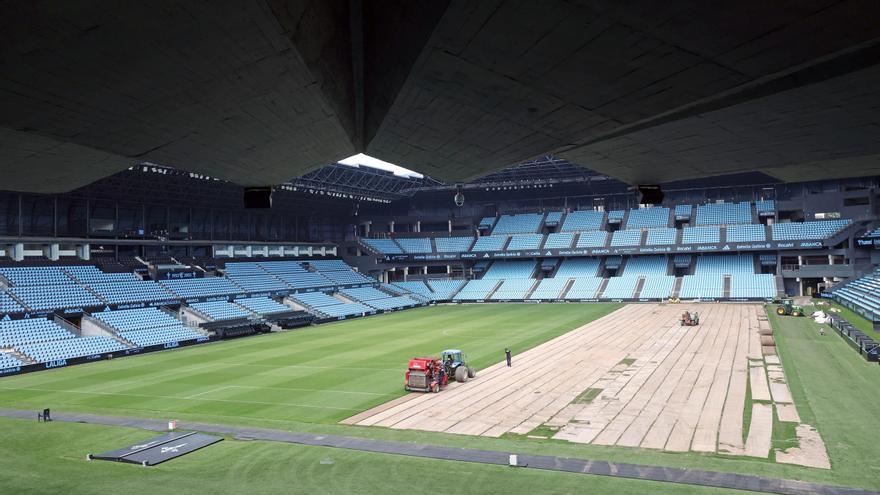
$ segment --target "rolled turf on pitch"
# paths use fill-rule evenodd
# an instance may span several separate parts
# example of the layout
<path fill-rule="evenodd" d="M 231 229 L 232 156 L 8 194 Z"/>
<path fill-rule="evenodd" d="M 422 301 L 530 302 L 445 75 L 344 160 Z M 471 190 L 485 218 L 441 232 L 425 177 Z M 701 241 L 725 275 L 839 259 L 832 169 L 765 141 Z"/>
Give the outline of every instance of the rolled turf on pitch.
<path fill-rule="evenodd" d="M 7 407 L 92 411 L 97 410 L 125 415 L 149 415 L 178 413 L 316 422 L 335 422 L 403 394 L 403 376 L 408 358 L 418 355 L 435 354 L 446 348 L 461 348 L 478 368 L 503 360 L 503 349 L 508 346 L 516 354 L 618 309 L 618 304 L 510 304 L 504 305 L 439 306 L 313 327 L 308 329 L 100 362 L 0 379 L 0 401 Z"/>

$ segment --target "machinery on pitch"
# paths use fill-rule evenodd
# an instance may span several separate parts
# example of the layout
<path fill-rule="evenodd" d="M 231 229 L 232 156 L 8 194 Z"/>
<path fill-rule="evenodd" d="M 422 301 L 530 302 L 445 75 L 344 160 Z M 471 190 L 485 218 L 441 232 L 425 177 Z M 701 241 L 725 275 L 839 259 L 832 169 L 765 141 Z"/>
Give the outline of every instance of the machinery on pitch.
<path fill-rule="evenodd" d="M 454 377 L 455 381 L 463 383 L 476 376 L 476 370 L 472 367 L 468 365 L 466 361 L 467 357 L 461 350 L 453 349 L 449 349 L 442 352 L 442 360 L 448 376 Z"/>
<path fill-rule="evenodd" d="M 410 391 L 431 392 L 436 393 L 445 388 L 448 383 L 448 375 L 445 367 L 443 363 L 439 358 L 433 357 L 418 357 L 410 359 L 408 369 L 405 375 L 405 390 Z"/>
<path fill-rule="evenodd" d="M 787 315 L 797 317 L 803 316 L 804 313 L 802 307 L 794 304 L 792 300 L 788 299 L 789 300 L 784 300 L 777 306 L 776 311 L 776 315 Z"/>
<path fill-rule="evenodd" d="M 680 326 L 696 326 L 700 324 L 699 317 L 699 312 L 684 311 L 680 319 Z"/>

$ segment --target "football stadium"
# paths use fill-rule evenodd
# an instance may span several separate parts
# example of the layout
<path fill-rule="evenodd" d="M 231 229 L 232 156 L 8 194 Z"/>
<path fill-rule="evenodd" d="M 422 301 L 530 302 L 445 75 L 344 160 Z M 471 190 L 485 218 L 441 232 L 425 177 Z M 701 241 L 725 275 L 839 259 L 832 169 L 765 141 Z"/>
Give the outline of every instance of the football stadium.
<path fill-rule="evenodd" d="M 10 1 L 0 3 L 0 172 L 0 490 L 3 494 L 226 493 L 378 494 L 427 491 L 472 494 L 880 494 L 880 6 L 867 0 L 706 3 L 701 2 L 252 0 L 205 2 Z"/>

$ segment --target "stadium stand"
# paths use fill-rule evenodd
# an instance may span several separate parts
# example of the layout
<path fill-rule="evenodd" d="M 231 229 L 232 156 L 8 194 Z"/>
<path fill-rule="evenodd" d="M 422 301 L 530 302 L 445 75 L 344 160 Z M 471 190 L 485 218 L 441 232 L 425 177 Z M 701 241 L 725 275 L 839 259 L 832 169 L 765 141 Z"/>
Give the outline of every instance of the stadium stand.
<path fill-rule="evenodd" d="M 431 253 L 432 251 L 431 240 L 428 238 L 397 238 L 397 242 L 405 253 Z"/>
<path fill-rule="evenodd" d="M 608 212 L 608 223 L 621 223 L 623 219 L 626 214 L 626 210 L 614 210 Z"/>
<path fill-rule="evenodd" d="M 595 298 L 597 290 L 599 289 L 603 279 L 598 277 L 582 277 L 580 278 L 576 278 L 563 298 L 567 300 L 574 300 L 591 299 Z"/>
<path fill-rule="evenodd" d="M 600 261 L 596 258 L 569 258 L 562 262 L 553 278 L 577 278 L 596 277 Z"/>
<path fill-rule="evenodd" d="M 498 251 L 502 250 L 508 239 L 508 235 L 494 235 L 478 237 L 471 250 L 475 252 L 494 251 Z"/>
<path fill-rule="evenodd" d="M 19 300 L 23 302 L 25 306 L 31 310 L 36 311 L 71 308 L 81 308 L 99 306 L 104 303 L 83 287 L 75 284 L 72 280 L 68 279 L 70 283 L 62 283 L 54 285 L 17 286 L 9 289 L 10 294 L 14 295 Z"/>
<path fill-rule="evenodd" d="M 499 283 L 499 279 L 480 279 L 476 280 L 469 280 L 464 286 L 452 299 L 456 301 L 481 301 L 487 299 L 489 295 Z"/>
<path fill-rule="evenodd" d="M 16 350 L 39 363 L 54 361 L 121 351 L 129 347 L 112 338 L 103 336 L 87 336 L 89 337 L 70 338 L 59 340 L 25 344 L 17 346 Z"/>
<path fill-rule="evenodd" d="M 626 229 L 636 229 L 658 227 L 669 227 L 670 208 L 660 207 L 647 207 L 649 208 L 631 209 L 626 224 Z"/>
<path fill-rule="evenodd" d="M 540 299 L 544 300 L 549 299 L 560 299 L 562 291 L 569 282 L 569 278 L 561 278 L 556 277 L 552 278 L 546 278 L 541 280 L 538 285 L 529 297 L 529 299 Z"/>
<path fill-rule="evenodd" d="M 467 252 L 474 242 L 474 237 L 437 237 L 435 241 L 437 252 Z"/>
<path fill-rule="evenodd" d="M 696 212 L 695 225 L 721 225 L 744 224 L 752 223 L 752 207 L 750 202 L 741 202 L 739 203 L 717 203 L 702 205 L 698 206 Z"/>
<path fill-rule="evenodd" d="M 19 367 L 25 364 L 16 357 L 6 353 L 0 351 L 0 370 L 8 369 L 13 368 Z"/>
<path fill-rule="evenodd" d="M 76 336 L 50 320 L 46 319 L 35 318 L 31 319 L 0 321 L 0 348 L 8 348 L 17 346 L 23 344 L 58 340 L 70 338 L 74 338 Z"/>
<path fill-rule="evenodd" d="M 842 219 L 840 220 L 827 220 L 800 222 L 792 222 L 776 223 L 771 226 L 772 235 L 772 239 L 776 241 L 803 240 L 811 240 L 824 239 L 834 235 L 851 223 L 851 219 Z"/>
<path fill-rule="evenodd" d="M 478 225 L 479 229 L 490 229 L 494 226 L 497 219 L 496 217 L 483 217 L 480 221 Z"/>
<path fill-rule="evenodd" d="M 322 292 L 310 292 L 291 295 L 292 299 L 306 308 L 311 312 L 321 317 L 328 318 L 336 318 L 362 315 L 366 313 L 371 313 L 375 311 L 372 307 L 359 303 L 346 303 L 339 299 L 333 297 Z"/>
<path fill-rule="evenodd" d="M 406 293 L 409 293 L 413 295 L 420 296 L 425 300 L 435 300 L 435 293 L 422 281 L 399 281 L 389 285 L 391 285 L 400 289 Z"/>
<path fill-rule="evenodd" d="M 714 227 L 684 227 L 682 235 L 682 243 L 685 244 L 713 243 L 720 243 L 720 228 L 712 226 Z"/>
<path fill-rule="evenodd" d="M 377 239 L 369 238 L 362 238 L 362 240 L 368 247 L 377 252 L 383 254 L 399 254 L 403 252 L 396 242 L 392 239 L 376 238 Z"/>
<path fill-rule="evenodd" d="M 852 308 L 870 320 L 876 321 L 880 321 L 880 272 L 875 271 L 862 277 L 853 279 L 845 283 L 834 287 L 830 292 L 833 299 L 848 307 Z"/>
<path fill-rule="evenodd" d="M 205 277 L 205 278 L 170 280 L 165 280 L 158 282 L 164 287 L 182 299 L 215 296 L 241 295 L 247 292 L 243 289 L 236 286 L 226 278 L 220 277 Z"/>
<path fill-rule="evenodd" d="M 775 214 L 776 209 L 775 200 L 760 200 L 755 202 L 756 212 L 761 216 L 771 216 Z"/>
<path fill-rule="evenodd" d="M 561 233 L 552 233 L 548 234 L 547 239 L 544 244 L 543 248 L 548 249 L 565 249 L 570 248 L 574 240 L 574 234 L 563 232 Z"/>
<path fill-rule="evenodd" d="M 563 232 L 578 232 L 600 230 L 604 217 L 604 213 L 599 211 L 587 210 L 580 210 L 568 213 L 565 218 L 562 226 L 560 230 Z"/>
<path fill-rule="evenodd" d="M 525 299 L 530 289 L 537 283 L 535 279 L 525 278 L 527 279 L 505 279 L 492 296 L 492 300 L 520 300 Z"/>
<path fill-rule="evenodd" d="M 653 228 L 648 230 L 646 241 L 646 245 L 668 245 L 675 244 L 678 230 L 674 228 Z"/>
<path fill-rule="evenodd" d="M 637 246 L 641 244 L 642 230 L 620 230 L 613 232 L 610 246 L 614 247 L 625 246 Z"/>
<path fill-rule="evenodd" d="M 760 274 L 749 273 L 736 275 L 731 277 L 730 298 L 747 298 L 751 299 L 760 298 L 773 298 L 776 294 L 776 289 L 775 276 L 768 274 Z"/>
<path fill-rule="evenodd" d="M 192 303 L 189 307 L 214 321 L 244 318 L 248 318 L 252 316 L 250 312 L 235 304 L 225 301 L 208 301 L 210 302 Z"/>
<path fill-rule="evenodd" d="M 14 299 L 8 294 L 4 291 L 0 290 L 0 313 L 12 313 L 21 312 L 25 309 Z"/>
<path fill-rule="evenodd" d="M 170 300 L 176 298 L 173 294 L 155 282 L 151 281 L 125 281 L 125 282 L 90 284 L 89 287 L 99 298 L 109 304 L 121 304 L 139 302 L 149 302 Z"/>
<path fill-rule="evenodd" d="M 233 301 L 234 303 L 255 314 L 261 316 L 265 316 L 292 311 L 293 309 L 272 299 L 267 297 L 256 297 L 254 298 L 238 298 Z"/>
<path fill-rule="evenodd" d="M 463 280 L 459 280 L 450 279 L 446 280 L 428 280 L 427 284 L 433 291 L 435 300 L 448 300 L 452 299 L 453 295 L 461 289 L 466 282 Z"/>
<path fill-rule="evenodd" d="M 138 347 L 145 347 L 173 342 L 184 342 L 196 340 L 208 340 L 205 336 L 183 325 L 179 320 L 156 308 L 140 308 L 130 310 L 108 311 L 93 313 L 92 316 L 112 328 L 118 336 Z"/>
<path fill-rule="evenodd" d="M 674 209 L 674 215 L 676 220 L 690 220 L 692 213 L 692 205 L 686 204 L 677 204 Z"/>
<path fill-rule="evenodd" d="M 764 225 L 756 224 L 751 224 L 747 225 L 733 225 L 726 228 L 726 242 L 761 242 L 766 241 L 766 231 Z"/>
<path fill-rule="evenodd" d="M 549 211 L 544 221 L 544 225 L 548 227 L 554 227 L 558 226 L 562 218 L 563 212 L 559 211 Z"/>
<path fill-rule="evenodd" d="M 597 231 L 595 232 L 581 232 L 576 243 L 577 248 L 605 247 L 607 240 L 608 232 L 602 231 Z"/>
<path fill-rule="evenodd" d="M 507 251 L 518 250 L 534 250 L 539 248 L 544 238 L 544 236 L 540 234 L 519 234 L 510 236 L 512 237 L 506 249 Z"/>
<path fill-rule="evenodd" d="M 483 276 L 484 280 L 495 279 L 527 279 L 531 277 L 535 270 L 536 264 L 534 260 L 517 260 L 515 261 L 498 261 L 493 263 Z"/>
<path fill-rule="evenodd" d="M 503 234 L 528 233 L 535 233 L 539 231 L 543 218 L 543 214 L 537 213 L 528 213 L 530 214 L 503 215 L 499 218 L 497 223 L 492 231 L 494 235 Z"/>

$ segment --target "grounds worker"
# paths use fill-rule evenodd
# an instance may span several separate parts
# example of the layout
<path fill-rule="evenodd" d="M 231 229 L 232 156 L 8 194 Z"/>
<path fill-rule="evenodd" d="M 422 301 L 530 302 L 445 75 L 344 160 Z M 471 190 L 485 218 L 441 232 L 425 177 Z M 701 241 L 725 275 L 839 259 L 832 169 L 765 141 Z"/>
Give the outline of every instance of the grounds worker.
<path fill-rule="evenodd" d="M 509 348 L 505 348 L 505 353 L 507 366 L 510 367 L 511 367 L 511 352 Z"/>

